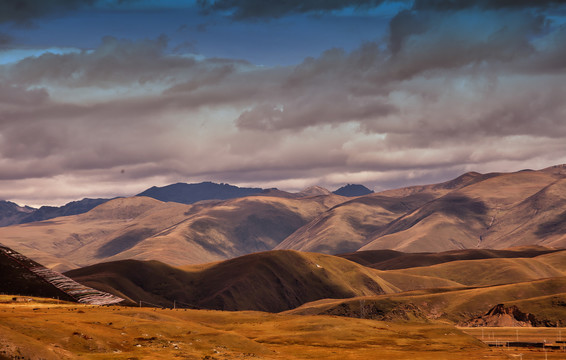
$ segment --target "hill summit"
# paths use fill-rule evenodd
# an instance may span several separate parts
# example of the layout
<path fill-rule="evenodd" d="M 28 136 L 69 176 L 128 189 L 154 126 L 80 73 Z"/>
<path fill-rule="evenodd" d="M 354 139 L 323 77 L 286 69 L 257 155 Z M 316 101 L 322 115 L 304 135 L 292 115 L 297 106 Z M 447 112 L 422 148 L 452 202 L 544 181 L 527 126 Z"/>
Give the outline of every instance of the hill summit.
<path fill-rule="evenodd" d="M 185 204 L 190 204 L 204 200 L 226 200 L 258 194 L 264 191 L 262 188 L 241 188 L 233 185 L 221 183 L 219 184 L 211 182 L 203 182 L 199 183 L 178 183 L 160 187 L 154 186 L 137 195 L 150 197 L 165 202 L 175 202 Z"/>
<path fill-rule="evenodd" d="M 367 195 L 375 192 L 362 185 L 358 184 L 348 184 L 344 186 L 333 192 L 334 194 L 349 197 L 353 197 Z"/>

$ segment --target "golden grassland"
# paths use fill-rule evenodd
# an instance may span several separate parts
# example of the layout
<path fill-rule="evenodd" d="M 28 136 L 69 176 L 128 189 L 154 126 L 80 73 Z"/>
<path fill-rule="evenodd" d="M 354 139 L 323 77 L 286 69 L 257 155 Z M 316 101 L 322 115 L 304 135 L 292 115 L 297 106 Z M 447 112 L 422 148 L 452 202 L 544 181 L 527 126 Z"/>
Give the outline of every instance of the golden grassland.
<path fill-rule="evenodd" d="M 329 316 L 296 316 L 247 311 L 243 312 L 229 312 L 198 310 L 113 307 L 97 307 L 37 299 L 13 302 L 11 296 L 0 296 L 0 358 L 45 359 L 227 359 L 448 359 L 508 359 L 500 349 L 491 349 L 480 341 L 449 325 L 440 323 L 398 323 Z"/>

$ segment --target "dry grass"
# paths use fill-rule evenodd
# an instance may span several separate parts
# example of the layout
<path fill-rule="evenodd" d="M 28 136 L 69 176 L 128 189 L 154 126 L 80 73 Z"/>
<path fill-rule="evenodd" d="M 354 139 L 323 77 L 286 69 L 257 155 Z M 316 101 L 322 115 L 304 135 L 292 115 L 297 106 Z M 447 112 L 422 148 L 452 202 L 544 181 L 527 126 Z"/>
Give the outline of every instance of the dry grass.
<path fill-rule="evenodd" d="M 33 302 L 29 303 L 0 303 L 0 358 L 20 356 L 31 359 L 175 359 L 365 359 L 493 359 L 506 359 L 504 355 L 487 347 L 475 339 L 450 326 L 439 324 L 386 323 L 377 321 L 325 316 L 300 316 L 282 315 L 254 312 L 229 312 L 194 310 L 168 310 L 144 308 L 106 307 L 91 307 L 72 304 L 40 304 Z"/>

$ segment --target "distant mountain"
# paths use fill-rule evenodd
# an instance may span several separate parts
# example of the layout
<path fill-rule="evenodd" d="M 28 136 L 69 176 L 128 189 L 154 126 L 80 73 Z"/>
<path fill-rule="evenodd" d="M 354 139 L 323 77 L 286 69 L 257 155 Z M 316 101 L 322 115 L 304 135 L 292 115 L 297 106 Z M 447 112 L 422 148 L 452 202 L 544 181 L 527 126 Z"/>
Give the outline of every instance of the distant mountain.
<path fill-rule="evenodd" d="M 178 183 L 160 187 L 152 187 L 138 194 L 137 196 L 145 196 L 166 202 L 175 202 L 185 204 L 190 204 L 204 200 L 223 200 L 243 197 L 262 193 L 264 190 L 260 188 L 243 188 L 223 183 L 219 184 L 211 182 L 204 182 L 191 184 L 183 183 Z"/>
<path fill-rule="evenodd" d="M 4 244 L 58 270 L 75 268 L 100 262 L 128 259 L 147 260 L 154 259 L 173 265 L 196 264 L 228 259 L 259 251 L 287 249 L 332 254 L 370 250 L 391 250 L 415 253 L 470 249 L 506 249 L 519 246 L 536 245 L 552 248 L 566 248 L 566 166 L 555 166 L 544 170 L 488 174 L 468 173 L 444 183 L 416 186 L 349 198 L 334 194 L 326 194 L 322 188 L 307 189 L 302 195 L 282 192 L 272 189 L 249 196 L 226 200 L 209 200 L 187 205 L 176 202 L 164 202 L 148 197 L 133 197 L 109 201 L 84 214 L 57 218 L 53 220 L 0 228 L 0 238 Z M 170 189 L 176 187 L 242 189 L 222 184 L 172 184 Z M 428 258 L 422 261 L 436 261 Z"/>
<path fill-rule="evenodd" d="M 85 198 L 81 200 L 68 203 L 61 207 L 47 206 L 43 206 L 38 209 L 34 209 L 34 211 L 30 213 L 19 222 L 20 224 L 46 220 L 62 216 L 67 216 L 85 213 L 97 206 L 111 200 L 109 199 L 100 199 L 102 198 L 95 199 Z"/>
<path fill-rule="evenodd" d="M 348 184 L 344 186 L 333 192 L 334 194 L 349 197 L 353 197 L 367 195 L 375 192 L 362 185 L 356 184 Z"/>
<path fill-rule="evenodd" d="M 521 171 L 513 173 L 490 174 L 483 176 L 474 175 L 472 181 L 467 181 L 443 195 L 400 217 L 368 237 L 368 243 L 359 250 L 390 249 L 411 252 L 434 252 L 461 249 L 480 248 L 503 249 L 517 246 L 538 245 L 549 247 L 562 248 L 566 246 L 566 166 L 560 165 L 537 171 Z"/>
<path fill-rule="evenodd" d="M 331 195 L 294 199 L 264 196 L 255 196 L 226 200 L 214 200 L 187 205 L 174 202 L 164 202 L 148 197 L 119 198 L 107 202 L 84 214 L 59 218 L 55 221 L 45 221 L 0 228 L 0 238 L 4 244 L 58 270 L 67 270 L 100 262 L 126 259 L 159 260 L 172 265 L 196 264 L 222 260 L 260 251 L 270 250 L 296 230 L 341 201 L 342 197 Z"/>
<path fill-rule="evenodd" d="M 309 187 L 304 189 L 300 192 L 296 194 L 298 197 L 315 196 L 326 195 L 330 195 L 331 193 L 330 191 L 322 187 L 318 186 L 311 186 Z"/>
<path fill-rule="evenodd" d="M 6 226 L 20 223 L 22 219 L 26 218 L 28 216 L 32 213 L 38 209 L 27 206 L 22 207 L 10 201 L 0 200 L 0 226 Z"/>
<path fill-rule="evenodd" d="M 38 209 L 27 206 L 21 206 L 9 201 L 0 201 L 0 227 L 46 220 L 58 217 L 74 215 L 85 213 L 97 206 L 111 200 L 109 199 L 95 199 L 85 198 L 81 200 L 70 202 L 60 207 L 50 206 L 43 206 Z"/>

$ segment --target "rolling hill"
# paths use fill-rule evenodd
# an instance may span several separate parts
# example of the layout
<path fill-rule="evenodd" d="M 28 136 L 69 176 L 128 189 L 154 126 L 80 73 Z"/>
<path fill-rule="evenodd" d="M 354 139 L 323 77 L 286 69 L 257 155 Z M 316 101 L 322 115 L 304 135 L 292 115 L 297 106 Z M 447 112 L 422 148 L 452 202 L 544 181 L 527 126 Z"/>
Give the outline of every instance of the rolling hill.
<path fill-rule="evenodd" d="M 340 258 L 328 255 L 290 251 L 271 251 L 248 255 L 225 261 L 206 265 L 178 268 L 154 261 L 144 262 L 132 260 L 98 264 L 67 272 L 66 275 L 86 285 L 110 292 L 136 303 L 140 300 L 157 305 L 172 307 L 175 300 L 179 307 L 185 307 L 224 310 L 257 310 L 275 312 L 291 309 L 310 301 L 326 298 L 340 298 L 398 292 L 401 290 L 380 278 L 380 272 Z"/>
<path fill-rule="evenodd" d="M 562 298 L 566 299 L 566 273 L 563 269 L 566 258 L 566 251 L 546 252 L 540 250 L 541 256 L 521 257 L 525 252 L 516 251 L 517 257 L 512 259 L 510 250 L 506 256 L 475 260 L 456 260 L 434 265 L 386 271 L 372 269 L 336 256 L 292 251 L 272 251 L 253 254 L 211 264 L 174 267 L 158 262 L 129 260 L 98 264 L 70 271 L 66 275 L 88 286 L 117 295 L 134 303 L 141 301 L 153 305 L 223 310 L 256 310 L 277 312 L 295 309 L 298 314 L 320 314 L 360 316 L 360 304 L 368 304 L 364 314 L 383 320 L 386 315 L 415 316 L 421 320 L 441 318 L 457 322 L 484 312 L 502 302 L 525 302 L 528 312 L 535 314 L 542 320 L 557 321 L 558 314 L 566 314 L 566 308 L 562 309 Z M 553 308 L 544 309 L 536 304 L 539 298 L 544 303 L 558 301 Z"/>
<path fill-rule="evenodd" d="M 542 326 L 556 326 L 559 321 L 563 321 L 566 315 L 566 277 L 559 277 L 495 286 L 459 288 L 430 289 L 368 297 L 360 297 L 348 299 L 328 299 L 307 303 L 295 309 L 285 312 L 286 314 L 311 315 L 319 314 L 369 318 L 380 320 L 389 318 L 401 320 L 416 314 L 431 320 L 439 319 L 449 321 L 456 324 L 483 314 L 497 304 L 516 305 L 524 312 L 534 314 Z"/>
<path fill-rule="evenodd" d="M 406 253 L 390 250 L 373 250 L 352 252 L 338 255 L 339 256 L 362 265 L 382 270 L 389 270 L 421 267 L 462 260 L 474 260 L 500 258 L 531 258 L 553 253 L 560 252 L 560 250 L 534 246 L 528 247 L 521 247 L 504 250 L 480 249 L 474 249 L 454 250 L 437 253 Z"/>
<path fill-rule="evenodd" d="M 457 260 L 430 266 L 416 265 L 418 267 L 385 271 L 380 274 L 381 278 L 398 287 L 402 288 L 407 275 L 446 279 L 455 282 L 452 286 L 437 287 L 431 286 L 418 290 L 368 297 L 360 297 L 342 300 L 334 299 L 321 300 L 305 304 L 288 312 L 295 314 L 324 314 L 382 319 L 390 317 L 420 316 L 429 319 L 443 319 L 458 323 L 482 314 L 498 304 L 505 303 L 506 306 L 516 305 L 524 312 L 534 314 L 542 326 L 556 326 L 566 315 L 566 250 L 539 254 L 538 256 L 523 257 L 518 250 L 519 257 L 492 258 L 479 260 Z M 401 259 L 402 255 L 395 259 Z"/>

